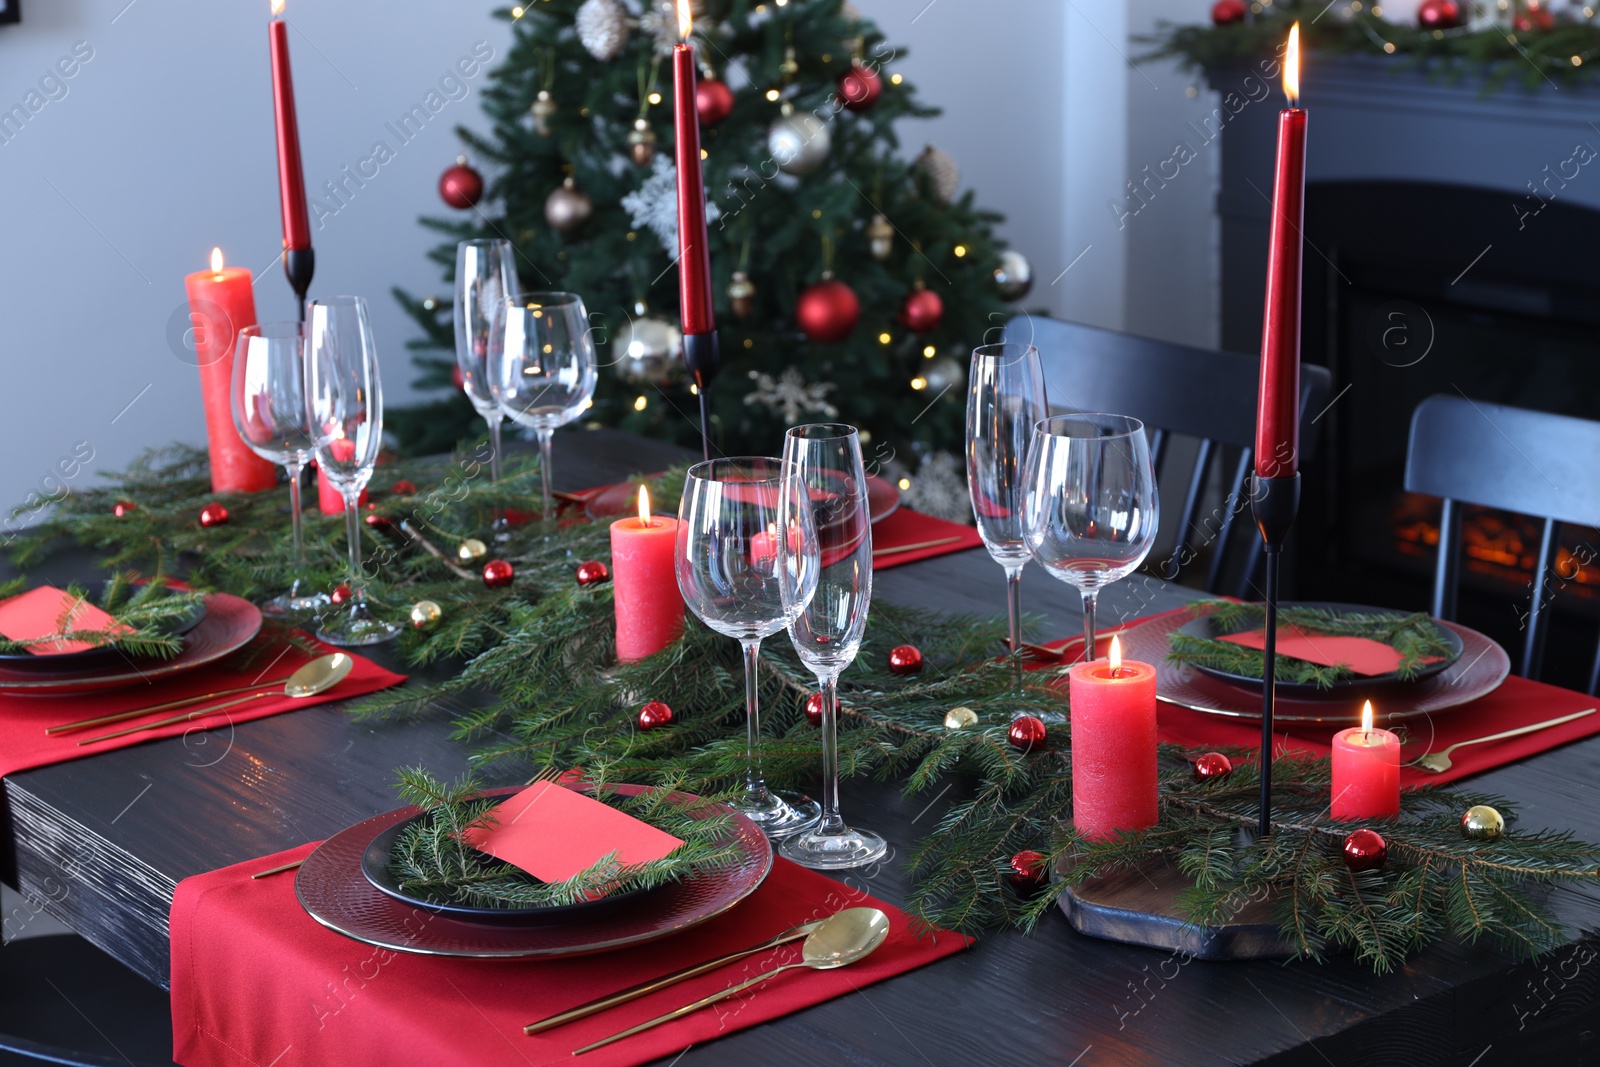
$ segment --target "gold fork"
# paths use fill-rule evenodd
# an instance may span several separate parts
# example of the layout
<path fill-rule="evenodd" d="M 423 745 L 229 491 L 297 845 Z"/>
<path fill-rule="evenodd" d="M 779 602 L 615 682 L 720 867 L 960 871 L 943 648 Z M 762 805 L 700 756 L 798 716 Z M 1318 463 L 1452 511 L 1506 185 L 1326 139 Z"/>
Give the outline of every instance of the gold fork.
<path fill-rule="evenodd" d="M 1428 752 L 1410 763 L 1433 773 L 1443 773 L 1451 769 L 1452 763 L 1449 757 L 1456 749 L 1470 745 L 1506 739 L 1567 723 L 1594 713 L 1597 709 L 1591 708 L 1558 718 L 1456 743 L 1437 753 Z"/>

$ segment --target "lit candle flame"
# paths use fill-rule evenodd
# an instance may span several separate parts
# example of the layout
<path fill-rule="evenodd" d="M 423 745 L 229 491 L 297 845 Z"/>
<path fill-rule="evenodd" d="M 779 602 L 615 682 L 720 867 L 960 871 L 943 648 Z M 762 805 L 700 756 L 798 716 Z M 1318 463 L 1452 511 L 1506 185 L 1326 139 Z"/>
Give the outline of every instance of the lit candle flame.
<path fill-rule="evenodd" d="M 1113 636 L 1108 657 L 1111 671 L 1113 677 L 1117 676 L 1121 670 L 1122 660 L 1122 653 L 1120 645 L 1120 641 L 1117 636 Z"/>
<path fill-rule="evenodd" d="M 282 15 L 285 4 L 285 0 L 271 0 L 271 13 L 273 17 L 278 17 Z"/>
<path fill-rule="evenodd" d="M 212 273 L 219 273 L 223 270 L 224 264 L 224 258 L 220 247 L 214 247 L 211 253 L 210 260 L 210 265 Z"/>
<path fill-rule="evenodd" d="M 1371 700 L 1366 700 L 1363 706 L 1361 720 L 1362 729 L 1364 737 L 1372 731 L 1374 714 Z"/>
<path fill-rule="evenodd" d="M 1297 21 L 1292 25 L 1288 40 L 1284 69 L 1283 88 L 1291 106 L 1297 103 L 1299 94 L 1299 75 L 1300 71 L 1299 50 L 1299 25 Z"/>
<path fill-rule="evenodd" d="M 690 37 L 692 30 L 692 14 L 690 0 L 677 0 L 677 10 L 679 30 L 681 38 L 686 41 Z"/>
<path fill-rule="evenodd" d="M 653 525 L 647 487 L 641 486 L 638 496 L 638 513 L 641 524 L 648 527 Z"/>

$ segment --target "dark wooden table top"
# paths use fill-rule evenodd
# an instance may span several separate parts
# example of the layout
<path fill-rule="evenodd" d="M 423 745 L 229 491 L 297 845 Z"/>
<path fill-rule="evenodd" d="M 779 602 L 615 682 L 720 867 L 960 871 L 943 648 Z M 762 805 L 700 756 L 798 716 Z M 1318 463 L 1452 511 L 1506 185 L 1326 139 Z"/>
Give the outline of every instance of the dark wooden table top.
<path fill-rule="evenodd" d="M 1489 945 L 1444 944 L 1419 955 L 1398 973 L 1376 977 L 1344 958 L 1318 964 L 1186 962 L 1161 952 L 1081 937 L 1054 916 L 1032 936 L 994 932 L 963 953 L 883 984 L 688 1051 L 673 1063 L 801 1065 L 1142 1064 L 1499 1064 L 1600 1062 L 1600 966 L 1594 965 L 1600 891 L 1555 889 L 1555 909 L 1572 930 L 1590 933 L 1538 961 L 1522 961 Z M 33 897 L 52 900 L 51 913 L 155 983 L 168 974 L 167 915 L 175 885 L 185 877 L 317 839 L 394 805 L 393 769 L 421 761 L 445 776 L 464 770 L 466 750 L 447 739 L 448 709 L 405 723 L 355 725 L 332 704 L 180 739 L 166 739 L 14 775 L 4 781 L 8 813 L 5 879 Z M 1468 784 L 1518 800 L 1524 826 L 1555 826 L 1600 841 L 1600 740 L 1595 738 L 1480 777 Z M 875 578 L 877 596 L 903 604 L 996 613 L 1003 608 L 1003 572 L 981 551 L 970 551 L 885 571 Z M 615 431 L 558 434 L 556 467 L 560 484 L 577 489 L 669 463 L 677 450 Z M 951 797 L 907 802 L 892 785 L 854 780 L 844 787 L 845 817 L 883 833 L 901 855 L 932 826 Z M 1194 595 L 1187 590 L 1136 577 L 1103 596 L 1102 623 L 1175 606 Z M 1066 636 L 1080 625 L 1075 592 L 1030 568 L 1024 586 L 1025 608 L 1049 615 L 1049 636 Z M 896 862 L 843 878 L 893 902 L 903 898 L 907 883 Z M 46 892 L 45 878 L 64 880 L 70 892 Z"/>

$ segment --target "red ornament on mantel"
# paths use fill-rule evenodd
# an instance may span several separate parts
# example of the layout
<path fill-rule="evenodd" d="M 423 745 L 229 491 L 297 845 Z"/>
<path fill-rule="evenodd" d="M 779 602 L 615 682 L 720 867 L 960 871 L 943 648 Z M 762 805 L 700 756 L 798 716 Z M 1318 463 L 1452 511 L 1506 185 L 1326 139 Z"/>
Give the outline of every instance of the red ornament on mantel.
<path fill-rule="evenodd" d="M 882 81 L 877 72 L 854 62 L 851 67 L 838 81 L 838 96 L 847 109 L 857 112 L 865 111 L 875 103 L 882 91 Z"/>
<path fill-rule="evenodd" d="M 1010 859 L 1011 874 L 1010 879 L 1019 890 L 1030 891 L 1041 887 L 1046 879 L 1047 869 L 1044 855 L 1034 850 L 1021 850 Z"/>
<path fill-rule="evenodd" d="M 1244 0 L 1218 0 L 1211 8 L 1211 18 L 1215 25 L 1226 25 L 1241 22 L 1245 19 L 1248 13 L 1248 7 Z"/>
<path fill-rule="evenodd" d="M 201 509 L 198 519 L 200 525 L 205 528 L 211 528 L 225 524 L 229 519 L 229 513 L 224 506 L 216 502 L 210 502 Z"/>
<path fill-rule="evenodd" d="M 1041 719 L 1031 715 L 1022 715 L 1012 721 L 1008 729 L 1008 741 L 1013 747 L 1026 752 L 1037 746 L 1044 746 L 1047 736 L 1047 727 Z"/>
<path fill-rule="evenodd" d="M 800 328 L 810 341 L 821 343 L 833 343 L 844 340 L 853 330 L 860 318 L 860 301 L 850 287 L 834 278 L 828 277 L 804 289 L 799 295 L 794 316 Z"/>
<path fill-rule="evenodd" d="M 1345 838 L 1343 845 L 1343 853 L 1346 866 L 1353 872 L 1374 870 L 1383 866 L 1387 857 L 1387 845 L 1383 837 L 1373 830 L 1363 828 L 1354 831 Z"/>
<path fill-rule="evenodd" d="M 909 675 L 917 673 L 922 669 L 924 661 L 923 656 L 919 649 L 915 646 L 907 644 L 895 647 L 889 654 L 889 668 L 892 673 L 899 675 Z"/>
<path fill-rule="evenodd" d="M 670 725 L 674 721 L 675 715 L 669 705 L 660 701 L 651 701 L 642 706 L 638 713 L 637 720 L 639 728 L 643 731 L 648 732 L 660 726 Z"/>
<path fill-rule="evenodd" d="M 493 589 L 503 588 L 510 585 L 514 581 L 515 571 L 512 564 L 503 560 L 492 560 L 483 567 L 482 574 L 482 579 L 486 587 Z"/>
<path fill-rule="evenodd" d="M 1233 772 L 1233 765 L 1227 756 L 1218 752 L 1207 752 L 1195 758 L 1193 771 L 1195 779 L 1200 782 L 1225 778 Z"/>
<path fill-rule="evenodd" d="M 696 106 L 699 123 L 704 126 L 714 126 L 724 121 L 731 113 L 735 100 L 733 92 L 724 82 L 715 79 L 708 78 L 698 81 L 696 88 Z"/>
<path fill-rule="evenodd" d="M 1425 0 L 1418 9 L 1417 18 L 1419 27 L 1424 30 L 1440 30 L 1453 29 L 1462 25 L 1461 9 L 1456 0 Z"/>
<path fill-rule="evenodd" d="M 114 506 L 112 510 L 115 517 L 122 518 L 127 516 L 137 510 L 137 505 L 130 501 L 118 501 Z"/>
<path fill-rule="evenodd" d="M 340 584 L 333 589 L 330 596 L 331 603 L 336 606 L 344 604 L 348 602 L 354 597 L 354 593 L 351 587 L 346 584 Z"/>
<path fill-rule="evenodd" d="M 918 334 L 927 333 L 937 329 L 941 324 L 944 310 L 942 299 L 936 292 L 923 288 L 917 288 L 906 297 L 900 312 L 900 321 L 909 329 Z"/>
<path fill-rule="evenodd" d="M 439 182 L 439 195 L 448 206 L 461 210 L 471 209 L 483 195 L 484 181 L 480 173 L 466 163 L 465 157 L 460 157 L 455 164 L 448 168 L 442 175 Z"/>
<path fill-rule="evenodd" d="M 806 701 L 804 710 L 807 721 L 814 727 L 820 727 L 822 723 L 823 698 L 821 693 L 813 693 Z"/>

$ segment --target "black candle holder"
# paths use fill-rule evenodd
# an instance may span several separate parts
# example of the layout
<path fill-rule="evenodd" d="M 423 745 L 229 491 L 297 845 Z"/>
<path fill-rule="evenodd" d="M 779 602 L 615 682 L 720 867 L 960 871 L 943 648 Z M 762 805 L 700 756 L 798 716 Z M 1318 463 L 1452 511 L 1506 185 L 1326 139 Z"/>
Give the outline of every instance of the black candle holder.
<path fill-rule="evenodd" d="M 711 426 L 710 386 L 720 367 L 718 335 L 715 330 L 697 334 L 686 334 L 683 338 L 684 360 L 696 387 L 699 405 L 703 458 L 708 461 L 711 457 L 710 430 Z"/>
<path fill-rule="evenodd" d="M 1252 480 L 1252 512 L 1264 544 L 1266 565 L 1264 653 L 1260 790 L 1258 833 L 1264 837 L 1270 833 L 1273 733 L 1275 704 L 1277 614 L 1281 552 L 1297 512 L 1300 493 L 1300 477 L 1297 473 L 1286 477 L 1268 478 L 1255 475 Z"/>
<path fill-rule="evenodd" d="M 315 263 L 314 249 L 309 247 L 302 249 L 286 249 L 283 258 L 285 272 L 291 286 L 297 297 L 299 321 L 304 322 L 307 294 L 314 273 Z"/>

